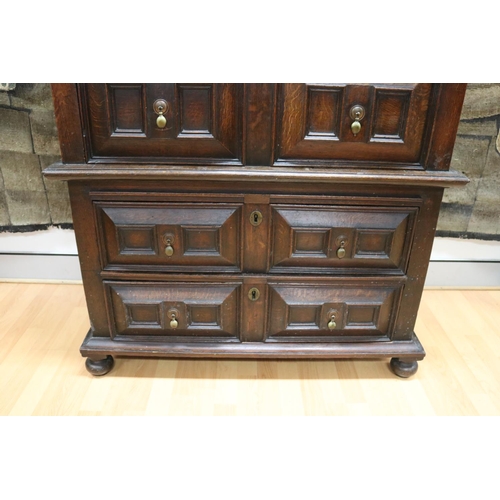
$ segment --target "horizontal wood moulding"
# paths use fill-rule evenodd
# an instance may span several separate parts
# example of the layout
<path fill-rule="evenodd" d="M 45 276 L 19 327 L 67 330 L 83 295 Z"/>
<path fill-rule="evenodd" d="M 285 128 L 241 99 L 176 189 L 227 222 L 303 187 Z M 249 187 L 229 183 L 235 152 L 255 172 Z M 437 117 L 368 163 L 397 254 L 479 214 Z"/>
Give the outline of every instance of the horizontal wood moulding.
<path fill-rule="evenodd" d="M 45 177 L 69 180 L 94 179 L 104 180 L 109 179 L 152 180 L 156 179 L 173 180 L 197 180 L 202 176 L 207 180 L 234 182 L 235 181 L 270 182 L 268 181 L 334 183 L 407 185 L 422 186 L 451 187 L 462 186 L 468 183 L 467 177 L 458 171 L 438 171 L 406 170 L 402 172 L 389 169 L 368 170 L 347 168 L 342 170 L 301 168 L 253 167 L 231 167 L 209 166 L 200 167 L 186 166 L 145 165 L 138 164 L 118 167 L 114 164 L 101 164 L 97 165 L 83 164 L 71 164 L 55 163 L 44 171 Z"/>
<path fill-rule="evenodd" d="M 110 352 L 120 356 L 161 357 L 192 357 L 221 357 L 233 359 L 244 358 L 302 358 L 309 359 L 376 358 L 390 356 L 420 360 L 425 357 L 425 351 L 415 334 L 409 341 L 390 341 L 363 343 L 348 342 L 342 343 L 293 343 L 283 344 L 272 342 L 222 342 L 162 343 L 152 343 L 148 341 L 131 341 L 127 340 L 119 341 L 104 337 L 94 337 L 90 330 L 80 349 L 82 356 L 94 356 L 105 355 Z"/>

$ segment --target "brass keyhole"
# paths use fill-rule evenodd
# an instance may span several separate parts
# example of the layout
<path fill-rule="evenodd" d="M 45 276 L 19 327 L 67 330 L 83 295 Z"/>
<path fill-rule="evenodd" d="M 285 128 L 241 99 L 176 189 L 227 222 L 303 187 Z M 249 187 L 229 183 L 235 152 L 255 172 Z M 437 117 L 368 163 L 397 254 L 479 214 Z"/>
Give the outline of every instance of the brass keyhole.
<path fill-rule="evenodd" d="M 251 288 L 249 291 L 248 296 L 250 300 L 255 301 L 259 299 L 260 295 L 260 291 L 256 288 Z"/>
<path fill-rule="evenodd" d="M 261 212 L 257 210 L 255 211 L 253 211 L 250 215 L 250 222 L 253 226 L 257 226 L 260 225 L 263 219 L 263 216 Z"/>

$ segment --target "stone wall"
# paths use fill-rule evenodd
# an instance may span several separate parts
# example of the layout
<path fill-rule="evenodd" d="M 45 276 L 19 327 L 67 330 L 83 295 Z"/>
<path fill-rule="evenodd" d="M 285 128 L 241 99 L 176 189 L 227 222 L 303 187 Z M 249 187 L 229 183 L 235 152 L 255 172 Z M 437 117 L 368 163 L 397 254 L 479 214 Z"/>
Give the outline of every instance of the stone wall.
<path fill-rule="evenodd" d="M 451 167 L 466 174 L 471 182 L 463 188 L 454 188 L 445 190 L 438 226 L 438 235 L 500 240 L 500 84 L 468 84 L 457 137 L 453 154 Z"/>
<path fill-rule="evenodd" d="M 60 154 L 50 84 L 17 84 L 13 90 L 8 92 L 0 91 L 0 231 L 24 231 L 45 228 L 51 225 L 67 225 L 72 222 L 67 183 L 60 181 L 49 181 L 42 176 L 42 170 L 53 162 L 60 160 Z"/>
<path fill-rule="evenodd" d="M 17 84 L 11 92 L 0 91 L 0 231 L 27 231 L 46 228 L 51 225 L 67 226 L 72 222 L 67 187 L 64 182 L 47 180 L 42 177 L 42 170 L 60 158 L 54 114 L 49 84 Z M 446 190 L 438 226 L 438 235 L 500 240 L 500 84 L 470 84 L 468 87 L 451 167 L 466 174 L 472 180 L 466 187 Z"/>

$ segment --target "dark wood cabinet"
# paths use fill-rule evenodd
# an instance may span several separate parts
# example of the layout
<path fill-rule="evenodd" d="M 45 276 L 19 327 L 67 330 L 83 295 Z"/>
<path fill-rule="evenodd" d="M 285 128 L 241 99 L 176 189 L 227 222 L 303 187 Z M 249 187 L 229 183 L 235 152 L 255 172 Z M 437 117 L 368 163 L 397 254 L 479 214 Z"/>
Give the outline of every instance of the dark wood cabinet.
<path fill-rule="evenodd" d="M 111 370 L 114 356 L 353 358 L 361 357 L 392 357 L 391 366 L 400 377 L 413 374 L 426 353 L 413 332 L 431 250 L 444 187 L 466 184 L 466 177 L 448 170 L 465 90 L 465 84 L 54 84 L 53 92 L 63 160 L 45 170 L 46 176 L 68 180 L 80 260 L 91 325 L 81 348 L 89 372 L 99 376 Z"/>

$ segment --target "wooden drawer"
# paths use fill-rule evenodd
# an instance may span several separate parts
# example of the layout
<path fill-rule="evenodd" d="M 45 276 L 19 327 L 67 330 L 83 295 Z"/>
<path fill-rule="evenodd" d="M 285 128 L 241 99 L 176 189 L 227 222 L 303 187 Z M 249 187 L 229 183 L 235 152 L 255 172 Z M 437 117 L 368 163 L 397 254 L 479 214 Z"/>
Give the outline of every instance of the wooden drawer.
<path fill-rule="evenodd" d="M 104 270 L 175 271 L 211 272 L 240 271 L 240 225 L 242 204 L 166 203 L 126 202 L 93 202 L 99 224 L 101 256 Z"/>
<path fill-rule="evenodd" d="M 280 119 L 281 126 L 277 133 L 277 163 L 313 160 L 311 166 L 321 166 L 331 160 L 346 160 L 367 161 L 366 166 L 377 167 L 376 162 L 401 162 L 407 166 L 412 163 L 419 163 L 432 86 L 428 84 L 282 84 L 279 89 Z M 352 108 L 357 105 L 362 107 L 365 115 L 359 121 L 362 129 L 355 135 L 351 129 L 354 119 L 350 116 Z"/>
<path fill-rule="evenodd" d="M 242 84 L 213 84 L 83 84 L 79 86 L 83 102 L 83 114 L 89 130 L 88 148 L 90 159 L 96 161 L 145 161 L 159 163 L 197 163 L 201 159 L 206 163 L 241 163 L 242 123 L 241 108 L 238 103 L 242 89 Z M 166 101 L 167 108 L 164 114 L 166 126 L 160 129 L 157 123 L 158 115 L 153 104 L 159 99 Z"/>
<path fill-rule="evenodd" d="M 405 272 L 412 241 L 417 207 L 385 206 L 327 206 L 305 205 L 272 205 L 272 245 L 271 272 L 325 272 L 342 269 L 349 271 L 367 269 L 398 270 Z"/>
<path fill-rule="evenodd" d="M 229 339 L 238 339 L 239 295 L 240 282 L 225 283 L 203 282 L 190 283 L 174 282 L 167 283 L 147 282 L 104 282 L 106 293 L 109 324 L 112 338 L 123 336 L 145 336 L 184 339 L 195 337 L 198 342 L 202 338 L 222 337 Z"/>
<path fill-rule="evenodd" d="M 298 342 L 303 341 L 314 342 L 329 341 L 341 341 L 345 337 L 351 342 L 355 337 L 359 340 L 389 340 L 394 326 L 403 285 L 403 281 L 375 280 L 370 282 L 349 278 L 341 279 L 337 278 L 329 283 L 322 282 L 292 283 L 269 282 L 268 341 Z"/>

